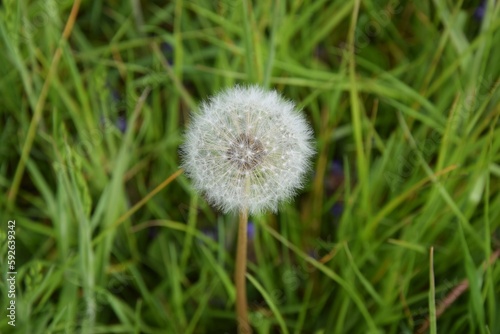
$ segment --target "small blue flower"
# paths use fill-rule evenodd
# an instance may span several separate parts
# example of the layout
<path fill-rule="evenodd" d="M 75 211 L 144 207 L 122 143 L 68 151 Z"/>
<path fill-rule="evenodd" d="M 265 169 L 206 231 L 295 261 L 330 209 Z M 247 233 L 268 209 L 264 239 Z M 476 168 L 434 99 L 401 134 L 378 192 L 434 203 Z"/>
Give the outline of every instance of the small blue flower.
<path fill-rule="evenodd" d="M 336 202 L 330 210 L 331 213 L 337 218 L 341 216 L 343 212 L 344 206 L 343 208 L 343 203 L 339 202 Z"/>
<path fill-rule="evenodd" d="M 255 236 L 255 226 L 253 222 L 251 221 L 249 221 L 247 227 L 247 235 L 249 240 L 253 240 Z"/>
<path fill-rule="evenodd" d="M 329 196 L 333 196 L 340 188 L 341 190 L 345 180 L 343 166 L 341 160 L 332 160 L 329 165 L 328 171 L 325 178 L 325 185 L 326 191 Z M 339 201 L 334 203 L 329 212 L 333 215 L 334 220 L 334 224 L 338 222 L 343 212 L 343 201 Z"/>
<path fill-rule="evenodd" d="M 343 177 L 343 169 L 342 162 L 339 160 L 333 160 L 331 164 L 330 165 L 330 172 L 331 172 L 335 175 L 342 175 Z"/>
<path fill-rule="evenodd" d="M 118 117 L 115 124 L 116 124 L 117 128 L 123 133 L 125 133 L 127 128 L 127 122 L 126 118 L 122 116 L 118 116 Z"/>
<path fill-rule="evenodd" d="M 486 12 L 486 1 L 482 1 L 480 5 L 476 8 L 474 13 L 473 16 L 477 21 L 481 21 L 483 19 Z"/>
<path fill-rule="evenodd" d="M 343 184 L 344 180 L 344 175 L 342 162 L 338 160 L 334 160 L 330 162 L 328 172 L 325 178 L 325 185 L 327 192 L 334 192 Z"/>
<path fill-rule="evenodd" d="M 160 46 L 160 48 L 162 52 L 166 57 L 168 64 L 171 65 L 173 64 L 173 54 L 174 50 L 172 46 L 168 43 L 166 42 L 162 42 Z"/>
<path fill-rule="evenodd" d="M 116 89 L 108 82 L 106 86 L 110 93 L 111 103 L 111 114 L 109 118 L 105 117 L 101 117 L 101 123 L 106 127 L 109 125 L 115 125 L 121 133 L 125 133 L 127 126 L 127 118 L 122 114 L 126 113 L 127 108 L 126 101 L 122 96 L 118 90 Z"/>

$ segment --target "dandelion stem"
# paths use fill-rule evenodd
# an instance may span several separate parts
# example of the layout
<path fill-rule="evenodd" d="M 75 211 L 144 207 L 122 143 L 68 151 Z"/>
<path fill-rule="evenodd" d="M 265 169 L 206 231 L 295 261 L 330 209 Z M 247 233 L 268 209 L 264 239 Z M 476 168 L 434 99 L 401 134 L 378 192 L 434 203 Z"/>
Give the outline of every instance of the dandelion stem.
<path fill-rule="evenodd" d="M 248 319 L 248 311 L 245 280 L 247 256 L 247 233 L 248 213 L 248 209 L 245 208 L 240 211 L 239 218 L 239 225 L 237 249 L 235 274 L 236 296 L 236 307 L 238 323 L 238 334 L 247 334 L 251 333 L 251 330 Z"/>

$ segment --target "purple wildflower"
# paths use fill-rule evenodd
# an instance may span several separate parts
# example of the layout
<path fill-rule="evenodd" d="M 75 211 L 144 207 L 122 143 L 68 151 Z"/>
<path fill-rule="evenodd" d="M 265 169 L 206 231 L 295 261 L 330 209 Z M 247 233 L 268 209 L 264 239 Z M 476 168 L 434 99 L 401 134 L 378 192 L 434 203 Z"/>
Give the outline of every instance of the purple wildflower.
<path fill-rule="evenodd" d="M 126 118 L 122 116 L 118 116 L 118 117 L 115 124 L 116 124 L 117 128 L 124 134 L 127 128 L 127 122 Z"/>
<path fill-rule="evenodd" d="M 486 8 L 487 4 L 486 1 L 482 1 L 480 5 L 475 9 L 473 16 L 477 21 L 482 21 L 486 12 Z"/>
<path fill-rule="evenodd" d="M 255 236 L 255 226 L 253 222 L 251 221 L 249 221 L 247 227 L 247 235 L 249 240 L 253 240 Z"/>
<path fill-rule="evenodd" d="M 168 64 L 171 65 L 173 64 L 173 53 L 174 49 L 173 48 L 170 44 L 166 42 L 162 42 L 160 46 L 160 48 L 162 52 L 166 57 Z"/>

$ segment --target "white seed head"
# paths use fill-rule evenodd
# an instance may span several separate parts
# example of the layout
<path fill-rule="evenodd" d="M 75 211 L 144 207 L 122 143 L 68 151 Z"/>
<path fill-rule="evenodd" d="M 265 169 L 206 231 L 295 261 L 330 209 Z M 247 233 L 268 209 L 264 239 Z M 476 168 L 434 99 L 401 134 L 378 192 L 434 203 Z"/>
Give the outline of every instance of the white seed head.
<path fill-rule="evenodd" d="M 257 86 L 245 87 L 237 86 L 220 93 L 201 105 L 200 113 L 194 114 L 186 134 L 185 142 L 182 148 L 183 166 L 194 183 L 194 187 L 205 194 L 209 201 L 226 212 L 248 208 L 251 214 L 269 210 L 276 211 L 279 202 L 289 199 L 302 185 L 304 174 L 308 170 L 310 158 L 314 154 L 312 130 L 304 118 L 295 108 L 293 103 L 285 100 L 275 91 L 266 91 Z"/>

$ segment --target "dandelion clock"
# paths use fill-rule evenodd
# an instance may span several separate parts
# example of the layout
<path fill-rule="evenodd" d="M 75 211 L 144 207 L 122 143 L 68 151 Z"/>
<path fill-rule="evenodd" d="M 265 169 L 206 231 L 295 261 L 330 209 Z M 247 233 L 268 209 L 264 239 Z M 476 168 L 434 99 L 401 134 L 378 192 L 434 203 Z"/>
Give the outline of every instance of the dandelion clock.
<path fill-rule="evenodd" d="M 281 98 L 275 91 L 267 91 L 254 86 L 249 88 L 237 87 L 225 91 L 213 97 L 201 106 L 201 112 L 194 115 L 186 135 L 186 140 L 183 149 L 185 170 L 194 182 L 194 187 L 206 195 L 209 202 L 226 212 L 248 210 L 251 214 L 269 210 L 276 211 L 278 203 L 291 197 L 301 185 L 312 154 L 312 131 L 302 115 L 296 109 L 294 104 Z"/>
<path fill-rule="evenodd" d="M 200 112 L 193 116 L 186 133 L 185 143 L 182 148 L 183 166 L 188 176 L 192 179 L 194 187 L 203 194 L 211 204 L 225 212 L 239 212 L 240 220 L 235 278 L 237 293 L 237 310 L 240 333 L 249 333 L 245 288 L 246 254 L 246 227 L 249 213 L 255 214 L 267 211 L 276 211 L 280 202 L 290 199 L 303 184 L 304 175 L 308 169 L 311 157 L 314 153 L 312 131 L 302 114 L 298 111 L 293 103 L 284 99 L 275 91 L 267 91 L 257 86 L 244 87 L 238 86 L 219 93 L 201 105 Z"/>

